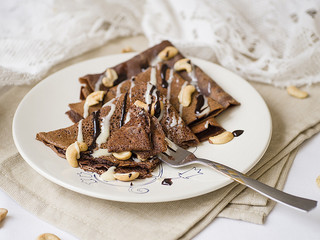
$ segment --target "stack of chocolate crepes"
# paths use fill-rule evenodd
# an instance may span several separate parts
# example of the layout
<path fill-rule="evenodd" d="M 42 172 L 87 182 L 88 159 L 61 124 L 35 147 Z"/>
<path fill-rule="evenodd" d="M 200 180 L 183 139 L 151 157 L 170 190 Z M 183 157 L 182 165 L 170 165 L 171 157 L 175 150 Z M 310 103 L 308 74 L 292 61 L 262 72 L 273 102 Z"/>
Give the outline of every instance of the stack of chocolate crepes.
<path fill-rule="evenodd" d="M 152 171 L 159 165 L 158 153 L 167 151 L 167 139 L 184 148 L 195 146 L 201 141 L 205 141 L 210 137 L 226 131 L 216 122 L 215 117 L 230 106 L 240 104 L 227 93 L 205 73 L 197 66 L 187 59 L 168 41 L 163 41 L 128 60 L 110 68 L 101 73 L 82 76 L 79 80 L 81 84 L 80 102 L 69 104 L 70 110 L 66 113 L 75 124 L 66 128 L 48 132 L 41 132 L 37 134 L 36 138 L 52 148 L 59 156 L 67 158 L 68 162 L 76 160 L 75 166 L 79 165 L 82 169 L 102 174 L 112 169 L 115 174 L 130 176 L 126 180 L 133 180 L 132 176 L 139 178 L 151 177 Z M 121 180 L 125 178 L 117 178 Z"/>

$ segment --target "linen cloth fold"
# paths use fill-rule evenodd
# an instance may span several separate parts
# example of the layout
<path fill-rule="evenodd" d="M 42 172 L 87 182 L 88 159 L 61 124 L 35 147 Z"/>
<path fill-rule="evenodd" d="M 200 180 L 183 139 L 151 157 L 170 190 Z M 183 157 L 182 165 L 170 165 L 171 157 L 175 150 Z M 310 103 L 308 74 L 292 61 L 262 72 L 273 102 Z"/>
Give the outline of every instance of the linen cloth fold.
<path fill-rule="evenodd" d="M 255 193 L 244 191 L 245 187 L 234 183 L 210 193 L 189 199 L 174 202 L 141 204 L 116 202 L 92 198 L 63 188 L 45 179 L 31 168 L 20 156 L 14 145 L 11 132 L 12 119 L 19 102 L 32 86 L 15 86 L 1 93 L 0 100 L 0 138 L 7 140 L 0 147 L 0 187 L 5 191 L 23 207 L 39 217 L 60 228 L 65 230 L 82 239 L 139 239 L 144 238 L 153 240 L 155 235 L 159 239 L 190 239 L 198 233 L 218 216 L 244 220 L 256 223 L 262 223 L 275 204 L 260 197 L 256 198 Z M 271 112 L 273 124 L 273 135 L 269 146 L 265 154 L 255 167 L 248 172 L 252 176 L 281 189 L 283 186 L 298 146 L 304 141 L 320 131 L 320 84 L 315 84 L 306 88 L 311 96 L 304 100 L 292 98 L 283 90 L 269 85 L 258 83 L 251 83 L 265 100 Z M 122 47 L 128 45 L 139 51 L 145 48 L 147 40 L 143 37 L 137 37 L 113 41 L 105 46 L 57 66 L 55 70 L 65 67 L 78 61 L 98 56 L 120 52 Z"/>

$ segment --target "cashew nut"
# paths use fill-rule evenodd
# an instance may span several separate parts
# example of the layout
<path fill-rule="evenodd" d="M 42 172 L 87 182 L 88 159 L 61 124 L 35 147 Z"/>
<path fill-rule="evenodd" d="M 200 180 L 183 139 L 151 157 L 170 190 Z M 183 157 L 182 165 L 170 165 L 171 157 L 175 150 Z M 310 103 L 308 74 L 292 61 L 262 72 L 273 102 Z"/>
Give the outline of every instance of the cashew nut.
<path fill-rule="evenodd" d="M 0 222 L 7 216 L 8 210 L 4 208 L 0 208 Z"/>
<path fill-rule="evenodd" d="M 49 233 L 45 233 L 40 235 L 37 237 L 37 240 L 60 240 L 60 238 L 53 234 Z"/>
<path fill-rule="evenodd" d="M 304 91 L 301 90 L 295 86 L 288 86 L 287 89 L 288 94 L 294 97 L 298 98 L 303 99 L 308 97 L 308 93 Z"/>
<path fill-rule="evenodd" d="M 114 69 L 110 68 L 109 67 L 106 71 L 105 76 L 102 80 L 103 85 L 107 87 L 112 87 L 114 83 L 115 80 L 119 78 L 118 77 L 117 73 Z"/>
<path fill-rule="evenodd" d="M 80 152 L 87 151 L 88 149 L 88 147 L 86 143 L 84 142 L 77 142 L 77 143 L 79 147 Z"/>
<path fill-rule="evenodd" d="M 103 98 L 105 92 L 103 91 L 96 91 L 94 92 L 93 92 L 87 96 L 86 101 L 86 102 L 88 106 L 92 106 L 97 104 L 104 99 Z"/>
<path fill-rule="evenodd" d="M 146 161 L 147 159 L 148 158 L 143 158 L 143 157 L 137 154 L 136 154 L 138 159 L 141 161 Z"/>
<path fill-rule="evenodd" d="M 226 143 L 230 141 L 234 138 L 234 136 L 231 132 L 227 131 L 224 132 L 220 134 L 209 138 L 209 143 L 214 144 L 222 144 Z"/>
<path fill-rule="evenodd" d="M 149 109 L 147 104 L 139 100 L 136 100 L 134 104 L 134 105 L 143 109 L 148 112 Z M 155 106 L 156 102 L 154 102 L 153 104 L 152 102 L 150 113 L 151 116 L 154 116 L 155 112 Z M 162 101 L 158 101 L 160 102 L 160 106 L 161 112 L 164 108 L 164 106 Z"/>
<path fill-rule="evenodd" d="M 125 152 L 115 153 L 117 152 L 112 153 L 114 157 L 118 159 L 119 160 L 128 160 L 132 155 L 133 154 L 129 151 L 123 151 Z"/>
<path fill-rule="evenodd" d="M 116 167 L 115 166 L 111 166 L 113 167 L 108 168 L 108 170 L 101 174 L 100 177 L 102 180 L 106 181 L 110 181 L 115 180 L 114 175 Z"/>
<path fill-rule="evenodd" d="M 320 175 L 316 178 L 316 182 L 319 188 L 320 188 Z"/>
<path fill-rule="evenodd" d="M 146 111 L 148 111 L 148 105 L 145 103 L 139 100 L 136 100 L 134 104 L 136 106 L 142 108 Z"/>
<path fill-rule="evenodd" d="M 179 71 L 186 70 L 188 73 L 192 71 L 192 67 L 190 59 L 184 58 L 185 59 L 181 59 L 177 61 L 174 65 L 174 69 L 175 71 Z"/>
<path fill-rule="evenodd" d="M 192 97 L 191 99 L 191 97 L 194 91 L 195 91 L 195 87 L 192 85 L 188 85 L 184 87 L 180 90 L 180 92 L 178 96 L 179 101 L 182 106 L 187 107 L 190 105 Z"/>
<path fill-rule="evenodd" d="M 118 180 L 128 182 L 126 181 L 131 181 L 137 178 L 138 178 L 139 174 L 139 172 L 132 172 L 128 173 L 118 173 L 114 174 L 114 177 Z"/>
<path fill-rule="evenodd" d="M 121 50 L 122 54 L 123 53 L 133 52 L 133 49 L 129 46 L 126 47 Z"/>
<path fill-rule="evenodd" d="M 78 167 L 78 163 L 77 159 L 81 158 L 80 157 L 80 152 L 82 151 L 86 151 L 88 148 L 87 144 L 83 142 L 77 142 L 76 140 L 76 142 L 72 144 L 67 148 L 66 153 L 66 158 L 70 166 L 74 167 L 74 168 Z"/>
<path fill-rule="evenodd" d="M 168 60 L 172 58 L 177 55 L 178 51 L 175 47 L 172 46 L 168 46 L 162 50 L 158 55 L 158 57 L 162 60 Z"/>

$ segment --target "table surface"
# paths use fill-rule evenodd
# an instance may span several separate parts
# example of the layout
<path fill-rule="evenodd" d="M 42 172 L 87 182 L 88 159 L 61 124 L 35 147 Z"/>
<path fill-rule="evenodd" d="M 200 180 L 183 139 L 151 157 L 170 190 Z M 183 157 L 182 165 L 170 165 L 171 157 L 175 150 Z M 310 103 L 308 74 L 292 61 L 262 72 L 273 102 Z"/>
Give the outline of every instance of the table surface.
<path fill-rule="evenodd" d="M 215 219 L 210 225 L 194 238 L 195 240 L 210 239 L 235 239 L 235 237 L 239 239 L 256 240 L 258 235 L 260 240 L 271 239 L 320 239 L 320 202 L 317 208 L 308 213 L 301 212 L 282 205 L 278 204 L 276 206 L 268 217 L 264 225 L 258 225 L 241 221 L 219 218 Z M 285 186 L 284 191 L 297 195 L 316 200 L 320 200 L 320 189 L 316 183 L 316 179 L 320 174 L 320 133 L 319 133 L 304 143 L 298 153 L 291 169 Z M 30 213 L 21 207 L 4 192 L 0 189 L 0 207 L 8 209 L 9 212 L 5 220 L 0 223 L 0 239 L 7 240 L 30 239 L 34 239 L 42 233 L 49 232 L 55 234 L 64 240 L 77 240 L 79 239 L 49 224 Z"/>

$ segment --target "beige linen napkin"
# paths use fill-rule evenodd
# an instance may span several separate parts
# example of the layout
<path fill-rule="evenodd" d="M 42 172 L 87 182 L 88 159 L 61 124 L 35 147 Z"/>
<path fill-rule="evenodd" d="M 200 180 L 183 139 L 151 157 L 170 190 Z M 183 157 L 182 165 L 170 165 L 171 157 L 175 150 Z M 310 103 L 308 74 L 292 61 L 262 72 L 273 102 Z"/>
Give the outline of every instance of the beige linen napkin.
<path fill-rule="evenodd" d="M 203 229 L 218 215 L 257 223 L 261 223 L 274 205 L 254 193 L 246 190 L 242 193 L 244 187 L 235 183 L 208 194 L 190 199 L 174 202 L 147 204 L 123 203 L 97 199 L 76 193 L 61 187 L 45 179 L 31 168 L 20 156 L 14 145 L 11 132 L 12 121 L 15 110 L 23 96 L 30 90 L 30 86 L 11 87 L 0 96 L 0 137 L 2 141 L 0 148 L 0 187 L 5 191 L 23 207 L 39 217 L 58 227 L 67 231 L 82 239 L 141 239 L 141 235 L 145 239 L 190 239 Z M 253 86 L 258 90 L 265 100 L 270 110 L 273 121 L 273 136 L 269 147 L 263 158 L 250 172 L 252 176 L 277 187 L 282 188 L 298 147 L 303 141 L 320 131 L 320 85 L 313 85 L 306 90 L 311 94 L 309 98 L 302 100 L 291 97 L 284 90 L 261 84 L 254 83 Z M 141 37 L 136 37 L 113 42 L 102 48 L 56 67 L 56 70 L 75 62 L 96 56 L 118 52 L 126 45 L 130 45 L 137 50 L 141 50 L 147 47 L 145 39 Z"/>

